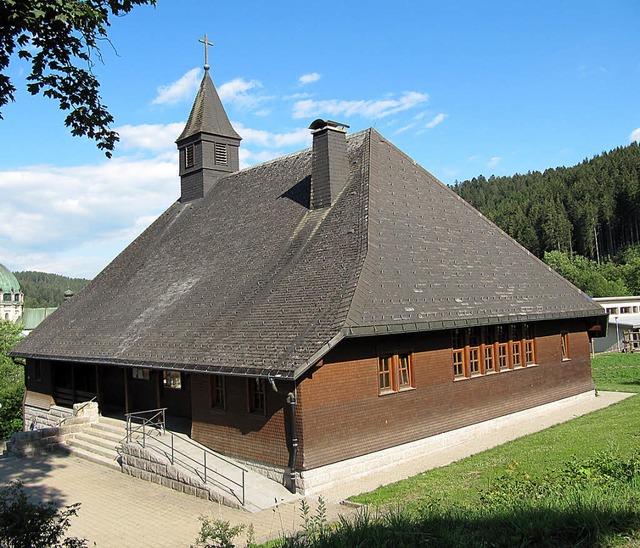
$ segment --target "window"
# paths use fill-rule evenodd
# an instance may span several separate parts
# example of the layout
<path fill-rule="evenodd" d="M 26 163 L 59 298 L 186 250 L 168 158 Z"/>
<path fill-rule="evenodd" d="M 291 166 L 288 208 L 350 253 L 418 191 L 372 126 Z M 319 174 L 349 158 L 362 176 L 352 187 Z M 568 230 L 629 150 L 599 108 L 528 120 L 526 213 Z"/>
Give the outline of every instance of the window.
<path fill-rule="evenodd" d="M 631 312 L 631 307 L 627 306 L 625 307 L 621 307 L 620 309 L 620 313 L 623 314 L 630 314 Z"/>
<path fill-rule="evenodd" d="M 521 327 L 515 324 L 510 326 L 511 351 L 512 367 L 522 367 L 521 351 L 522 347 L 521 338 Z"/>
<path fill-rule="evenodd" d="M 252 379 L 248 379 L 248 390 L 249 412 L 255 414 L 262 415 L 266 415 L 266 400 L 265 379 L 254 378 Z"/>
<path fill-rule="evenodd" d="M 214 161 L 216 165 L 222 165 L 226 166 L 228 164 L 227 149 L 226 145 L 221 143 L 214 143 Z"/>
<path fill-rule="evenodd" d="M 6 301 L 10 301 L 12 300 L 11 295 L 10 293 L 4 293 L 3 296 L 3 300 Z"/>
<path fill-rule="evenodd" d="M 134 379 L 145 380 L 149 380 L 150 376 L 150 372 L 149 369 L 137 368 L 133 368 L 132 373 L 132 378 Z"/>
<path fill-rule="evenodd" d="M 186 168 L 193 167 L 195 163 L 194 145 L 190 144 L 185 147 L 185 166 Z"/>
<path fill-rule="evenodd" d="M 523 332 L 525 359 L 525 365 L 532 365 L 536 363 L 534 339 L 533 331 L 533 327 L 527 323 L 524 323 L 522 328 Z"/>
<path fill-rule="evenodd" d="M 165 387 L 173 389 L 182 389 L 182 373 L 175 371 L 163 371 L 163 382 Z"/>
<path fill-rule="evenodd" d="M 219 375 L 210 375 L 210 385 L 211 407 L 215 409 L 226 409 L 225 377 Z"/>
<path fill-rule="evenodd" d="M 568 360 L 570 359 L 569 352 L 569 344 L 568 333 L 561 333 L 561 346 L 562 360 Z"/>
<path fill-rule="evenodd" d="M 391 363 L 392 357 L 391 356 L 387 357 L 379 357 L 379 392 L 380 394 L 392 391 L 391 378 Z"/>
<path fill-rule="evenodd" d="M 398 357 L 398 389 L 401 390 L 413 387 L 412 386 L 412 375 L 410 358 L 409 354 L 400 354 Z"/>
<path fill-rule="evenodd" d="M 413 379 L 411 354 L 398 354 L 396 355 L 379 357 L 378 366 L 379 394 L 383 395 L 413 388 Z"/>
<path fill-rule="evenodd" d="M 500 326 L 496 326 L 495 335 L 497 348 L 498 366 L 500 371 L 509 369 L 509 363 L 508 346 L 509 336 L 507 326 L 498 325 Z"/>
<path fill-rule="evenodd" d="M 454 378 L 459 378 L 464 376 L 464 342 L 461 330 L 455 329 L 452 333 L 453 364 L 454 374 Z"/>
<path fill-rule="evenodd" d="M 14 298 L 15 302 L 19 302 L 20 300 L 20 294 L 18 293 L 17 292 L 14 296 Z"/>

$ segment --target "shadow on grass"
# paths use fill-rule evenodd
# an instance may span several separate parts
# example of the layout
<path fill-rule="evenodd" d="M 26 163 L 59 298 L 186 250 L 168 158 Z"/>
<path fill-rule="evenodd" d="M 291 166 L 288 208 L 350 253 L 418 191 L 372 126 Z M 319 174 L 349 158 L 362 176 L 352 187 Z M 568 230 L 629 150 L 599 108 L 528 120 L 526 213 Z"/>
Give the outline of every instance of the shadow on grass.
<path fill-rule="evenodd" d="M 501 547 L 526 546 L 598 546 L 617 540 L 637 538 L 640 525 L 640 512 L 636 510 L 612 510 L 559 511 L 555 509 L 533 510 L 513 510 L 488 515 L 484 512 L 453 510 L 441 513 L 425 515 L 396 511 L 375 515 L 363 510 L 353 519 L 342 519 L 335 529 L 327 533 L 316 534 L 311 543 L 305 543 L 305 539 L 287 539 L 281 546 L 339 547 L 344 546 L 398 547 L 421 546 L 490 546 Z"/>

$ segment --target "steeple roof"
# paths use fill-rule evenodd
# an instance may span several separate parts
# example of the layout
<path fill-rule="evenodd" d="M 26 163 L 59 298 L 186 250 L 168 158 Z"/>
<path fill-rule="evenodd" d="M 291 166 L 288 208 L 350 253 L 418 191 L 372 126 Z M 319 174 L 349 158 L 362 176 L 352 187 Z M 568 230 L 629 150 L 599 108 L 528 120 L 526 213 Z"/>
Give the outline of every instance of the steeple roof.
<path fill-rule="evenodd" d="M 233 128 L 224 109 L 214 85 L 209 74 L 209 70 L 205 69 L 205 73 L 185 128 L 177 140 L 178 142 L 199 133 L 206 133 L 240 140 L 241 138 Z"/>

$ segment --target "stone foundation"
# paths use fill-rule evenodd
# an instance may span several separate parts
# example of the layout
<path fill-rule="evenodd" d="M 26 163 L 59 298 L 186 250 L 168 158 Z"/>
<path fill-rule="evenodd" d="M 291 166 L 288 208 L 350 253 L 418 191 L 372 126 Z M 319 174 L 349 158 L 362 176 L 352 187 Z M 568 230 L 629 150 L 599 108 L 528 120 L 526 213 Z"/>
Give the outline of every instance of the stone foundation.
<path fill-rule="evenodd" d="M 25 420 L 25 426 L 29 428 L 27 431 L 15 433 L 7 443 L 6 450 L 7 454 L 20 457 L 40 454 L 60 447 L 69 439 L 98 420 L 98 404 L 93 402 L 74 404 L 73 410 L 52 405 L 49 411 L 39 407 L 31 406 L 29 411 L 34 414 L 28 415 L 35 421 L 29 423 Z M 36 427 L 36 416 L 37 412 L 40 426 Z M 27 407 L 25 403 L 25 418 L 27 417 Z M 32 430 L 30 424 L 34 425 Z"/>
<path fill-rule="evenodd" d="M 491 433 L 501 427 L 518 423 L 576 403 L 594 398 L 596 392 L 590 391 L 575 396 L 473 425 L 369 454 L 313 469 L 299 472 L 296 482 L 298 492 L 307 496 L 342 483 L 366 476 L 372 473 L 394 468 L 408 462 L 466 442 Z"/>
<path fill-rule="evenodd" d="M 138 478 L 168 487 L 175 490 L 204 499 L 219 502 L 229 506 L 240 508 L 241 506 L 237 499 L 212 490 L 198 478 L 183 472 L 177 467 L 167 463 L 166 459 L 156 455 L 149 449 L 142 447 L 136 443 L 126 443 L 122 445 L 121 464 L 123 472 Z"/>

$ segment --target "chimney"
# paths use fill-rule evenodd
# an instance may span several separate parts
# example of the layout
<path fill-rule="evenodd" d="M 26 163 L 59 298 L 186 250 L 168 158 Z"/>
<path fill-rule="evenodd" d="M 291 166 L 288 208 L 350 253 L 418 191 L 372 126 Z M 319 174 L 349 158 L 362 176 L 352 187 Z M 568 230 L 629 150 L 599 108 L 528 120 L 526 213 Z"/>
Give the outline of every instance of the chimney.
<path fill-rule="evenodd" d="M 332 205 L 347 183 L 349 171 L 346 142 L 346 129 L 350 126 L 333 121 L 317 119 L 308 128 L 312 130 L 313 140 L 312 152 L 313 151 L 311 186 L 311 209 L 319 209 Z"/>

